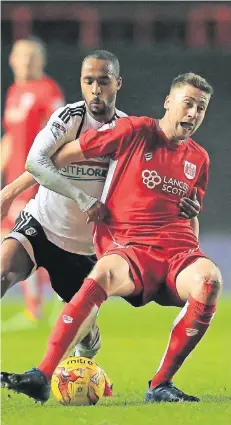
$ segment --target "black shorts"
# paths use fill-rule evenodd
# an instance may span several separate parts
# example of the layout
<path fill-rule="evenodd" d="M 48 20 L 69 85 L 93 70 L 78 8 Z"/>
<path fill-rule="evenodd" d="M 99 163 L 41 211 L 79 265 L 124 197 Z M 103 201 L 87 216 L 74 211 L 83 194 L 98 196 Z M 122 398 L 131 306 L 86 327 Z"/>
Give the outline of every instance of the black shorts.
<path fill-rule="evenodd" d="M 11 238 L 16 239 L 24 246 L 34 265 L 32 272 L 40 267 L 44 267 L 49 274 L 52 287 L 54 290 L 64 301 L 69 302 L 74 295 L 80 288 L 84 279 L 88 276 L 97 260 L 96 256 L 94 255 L 89 256 L 76 254 L 68 252 L 58 247 L 48 240 L 42 227 L 38 221 L 30 214 L 23 210 L 16 220 L 14 228 L 12 230 L 4 239 Z"/>

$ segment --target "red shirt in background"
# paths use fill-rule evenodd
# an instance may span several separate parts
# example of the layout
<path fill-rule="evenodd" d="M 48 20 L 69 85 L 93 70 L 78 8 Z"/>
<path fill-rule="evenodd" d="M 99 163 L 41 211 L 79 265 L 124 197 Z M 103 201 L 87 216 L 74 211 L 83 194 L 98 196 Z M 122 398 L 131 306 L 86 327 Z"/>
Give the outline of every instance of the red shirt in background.
<path fill-rule="evenodd" d="M 25 171 L 25 162 L 29 151 L 37 134 L 44 126 L 52 113 L 59 107 L 64 105 L 64 96 L 62 91 L 56 82 L 47 76 L 43 76 L 40 80 L 35 80 L 13 83 L 8 90 L 6 100 L 3 123 L 5 133 L 11 137 L 12 143 L 12 152 L 4 173 L 5 180 L 5 184 L 9 184 Z M 27 202 L 30 198 L 34 196 L 37 191 L 37 186 L 28 190 L 17 199 L 21 201 L 21 206 Z M 11 216 L 16 214 L 8 214 Z"/>

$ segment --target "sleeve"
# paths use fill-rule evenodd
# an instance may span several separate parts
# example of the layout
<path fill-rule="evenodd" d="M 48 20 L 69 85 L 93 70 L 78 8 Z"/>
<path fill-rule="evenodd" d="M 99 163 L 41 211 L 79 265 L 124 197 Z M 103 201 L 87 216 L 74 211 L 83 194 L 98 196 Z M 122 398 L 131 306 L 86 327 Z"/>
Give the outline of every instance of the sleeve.
<path fill-rule="evenodd" d="M 55 111 L 51 116 L 45 127 L 38 133 L 30 150 L 28 155 L 28 159 L 34 157 L 35 159 L 45 155 L 49 158 L 63 145 L 66 143 L 66 136 L 69 128 L 68 124 L 66 124 L 61 120 L 59 116 L 61 112 L 66 109 L 63 107 Z"/>
<path fill-rule="evenodd" d="M 79 139 L 81 148 L 83 153 L 86 158 L 91 158 L 101 156 L 105 156 L 110 154 L 116 160 L 126 148 L 131 140 L 133 133 L 133 125 L 131 119 L 127 118 L 121 118 L 108 124 L 106 124 L 100 129 L 98 131 L 94 130 L 89 130 L 82 134 Z"/>
<path fill-rule="evenodd" d="M 207 189 L 209 177 L 209 167 L 210 163 L 209 156 L 207 156 L 201 168 L 200 173 L 196 182 L 195 186 L 197 189 L 197 198 L 201 206 L 201 211 L 203 208 L 203 199 Z"/>
<path fill-rule="evenodd" d="M 45 128 L 40 131 L 36 137 L 28 155 L 26 163 L 26 170 L 31 173 L 37 182 L 50 190 L 69 198 L 75 201 L 83 212 L 86 212 L 98 200 L 86 194 L 83 191 L 72 185 L 68 179 L 60 174 L 58 170 L 52 162 L 51 157 L 62 145 L 66 143 L 66 137 L 70 120 L 66 124 L 58 117 L 62 111 L 66 111 L 66 108 L 59 108 L 51 117 Z"/>

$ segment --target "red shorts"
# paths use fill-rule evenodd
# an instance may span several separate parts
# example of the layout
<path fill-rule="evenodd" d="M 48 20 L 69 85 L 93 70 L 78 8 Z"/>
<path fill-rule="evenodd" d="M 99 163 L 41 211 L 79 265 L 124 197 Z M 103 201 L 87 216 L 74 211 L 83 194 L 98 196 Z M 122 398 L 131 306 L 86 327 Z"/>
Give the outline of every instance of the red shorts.
<path fill-rule="evenodd" d="M 154 301 L 161 305 L 182 307 L 185 303 L 179 296 L 176 289 L 176 279 L 179 273 L 188 266 L 193 263 L 199 258 L 209 258 L 198 248 L 182 251 L 182 246 L 177 254 L 176 247 L 171 255 L 171 250 L 165 250 L 164 248 L 131 243 L 121 245 L 111 241 L 103 234 L 101 241 L 104 239 L 103 245 L 106 246 L 106 250 L 102 251 L 102 243 L 99 251 L 97 244 L 95 240 L 95 245 L 98 258 L 114 254 L 118 254 L 128 262 L 135 286 L 132 296 L 125 298 L 131 304 L 138 307 Z M 109 243 L 106 245 L 106 239 Z"/>

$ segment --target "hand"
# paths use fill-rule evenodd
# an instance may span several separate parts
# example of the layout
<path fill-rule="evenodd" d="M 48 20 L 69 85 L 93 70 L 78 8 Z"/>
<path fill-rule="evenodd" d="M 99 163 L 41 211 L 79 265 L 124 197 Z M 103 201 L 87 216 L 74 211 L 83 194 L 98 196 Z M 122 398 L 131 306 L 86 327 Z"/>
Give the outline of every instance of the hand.
<path fill-rule="evenodd" d="M 192 192 L 190 198 L 184 197 L 180 199 L 179 206 L 181 209 L 180 216 L 187 219 L 191 219 L 199 214 L 200 210 L 200 204 L 198 200 L 197 199 L 197 188 L 193 187 Z"/>
<path fill-rule="evenodd" d="M 1 220 L 2 220 L 7 216 L 10 209 L 12 203 L 14 199 L 9 192 L 7 187 L 6 187 L 2 189 L 0 193 L 0 200 L 1 216 Z"/>
<path fill-rule="evenodd" d="M 108 215 L 109 217 L 109 211 L 108 209 L 102 202 L 98 201 L 86 212 L 87 216 L 87 220 L 86 222 L 87 224 L 91 222 L 98 222 L 103 221 Z"/>

